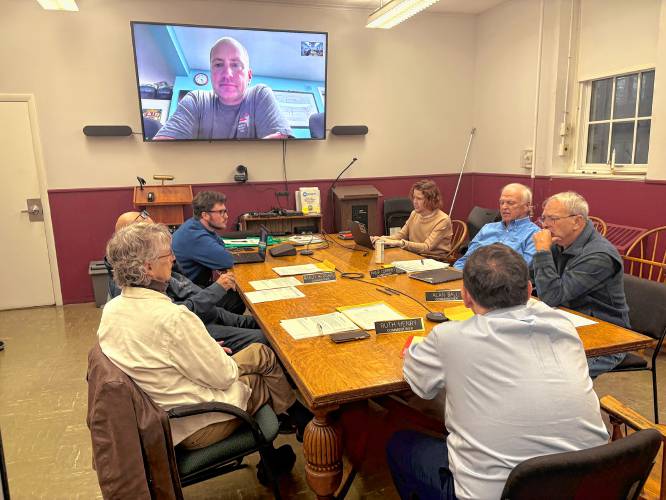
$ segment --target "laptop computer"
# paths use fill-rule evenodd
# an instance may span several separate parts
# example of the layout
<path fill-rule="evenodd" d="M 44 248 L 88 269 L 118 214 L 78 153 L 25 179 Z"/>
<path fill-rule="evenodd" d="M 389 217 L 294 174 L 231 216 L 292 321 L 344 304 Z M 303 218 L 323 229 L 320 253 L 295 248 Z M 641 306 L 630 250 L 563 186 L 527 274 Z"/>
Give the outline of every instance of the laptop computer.
<path fill-rule="evenodd" d="M 364 224 L 362 224 L 356 221 L 352 221 L 351 228 L 352 235 L 354 240 L 356 244 L 370 249 L 374 249 L 374 246 Z"/>
<path fill-rule="evenodd" d="M 438 284 L 462 279 L 462 271 L 450 268 L 438 269 L 413 273 L 408 277 L 432 284 Z"/>
<path fill-rule="evenodd" d="M 262 227 L 260 233 L 260 238 L 257 251 L 255 252 L 243 252 L 233 253 L 234 263 L 235 264 L 257 263 L 265 261 L 268 236 L 268 231 Z"/>

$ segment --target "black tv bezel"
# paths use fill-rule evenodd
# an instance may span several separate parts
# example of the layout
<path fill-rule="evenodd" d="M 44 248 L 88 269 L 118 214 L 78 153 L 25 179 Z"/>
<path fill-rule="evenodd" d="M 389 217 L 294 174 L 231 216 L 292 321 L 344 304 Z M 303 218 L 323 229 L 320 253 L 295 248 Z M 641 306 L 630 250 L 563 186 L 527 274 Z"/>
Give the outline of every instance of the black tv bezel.
<path fill-rule="evenodd" d="M 141 119 L 141 135 L 144 143 L 172 143 L 209 142 L 260 142 L 271 143 L 285 141 L 305 142 L 312 141 L 321 141 L 327 139 L 327 132 L 326 125 L 328 102 L 328 71 L 329 33 L 321 31 L 297 30 L 292 30 L 254 27 L 250 28 L 233 26 L 205 25 L 181 23 L 171 23 L 147 21 L 138 21 L 130 20 L 130 26 L 135 73 L 135 82 L 137 93 L 139 109 L 139 116 L 143 118 L 143 111 L 141 102 L 140 85 L 138 70 L 136 45 L 133 26 L 136 24 L 160 26 L 175 26 L 201 28 L 224 29 L 234 30 L 257 31 L 284 33 L 296 33 L 324 35 L 326 44 L 325 53 L 325 73 L 324 88 L 326 99 L 324 110 L 324 137 L 320 138 L 299 138 L 277 139 L 245 138 L 219 139 L 180 139 L 165 141 L 146 140 L 143 119 Z"/>

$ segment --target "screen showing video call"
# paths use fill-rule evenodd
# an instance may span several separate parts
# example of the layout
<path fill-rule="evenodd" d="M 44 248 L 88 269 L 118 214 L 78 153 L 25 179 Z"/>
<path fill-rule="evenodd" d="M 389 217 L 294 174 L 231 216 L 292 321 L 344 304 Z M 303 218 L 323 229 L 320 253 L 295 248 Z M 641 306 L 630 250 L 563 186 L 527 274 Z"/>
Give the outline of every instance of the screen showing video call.
<path fill-rule="evenodd" d="M 135 22 L 131 22 L 137 82 L 144 141 L 195 141 L 296 139 L 300 140 L 325 139 L 326 130 L 325 119 L 327 48 L 327 33 L 266 30 Z"/>

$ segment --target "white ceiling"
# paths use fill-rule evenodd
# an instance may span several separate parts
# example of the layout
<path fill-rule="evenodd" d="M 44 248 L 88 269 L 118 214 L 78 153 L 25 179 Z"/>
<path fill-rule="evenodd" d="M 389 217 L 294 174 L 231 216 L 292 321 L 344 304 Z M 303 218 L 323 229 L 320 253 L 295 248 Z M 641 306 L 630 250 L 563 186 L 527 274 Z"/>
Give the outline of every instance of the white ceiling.
<path fill-rule="evenodd" d="M 506 0 L 440 0 L 432 6 L 427 9 L 428 11 L 444 13 L 474 14 L 478 14 L 487 10 L 501 3 Z M 367 10 L 374 10 L 380 7 L 382 0 L 256 0 L 272 3 L 311 5 L 335 7 L 355 8 Z M 385 5 L 389 0 L 384 0 Z"/>

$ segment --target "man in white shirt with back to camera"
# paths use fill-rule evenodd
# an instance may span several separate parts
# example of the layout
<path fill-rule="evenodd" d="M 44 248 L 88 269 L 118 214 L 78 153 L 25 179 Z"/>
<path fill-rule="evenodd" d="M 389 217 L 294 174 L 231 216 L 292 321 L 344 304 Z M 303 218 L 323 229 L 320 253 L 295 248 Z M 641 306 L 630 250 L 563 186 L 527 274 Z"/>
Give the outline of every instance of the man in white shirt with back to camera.
<path fill-rule="evenodd" d="M 464 268 L 462 294 L 465 305 L 475 311 L 475 316 L 463 322 L 451 322 L 436 326 L 423 342 L 411 346 L 405 356 L 403 372 L 406 380 L 417 395 L 425 399 L 432 399 L 442 390 L 447 391 L 444 418 L 448 435 L 445 440 L 414 431 L 399 431 L 391 438 L 387 449 L 388 461 L 395 484 L 402 498 L 455 498 L 480 500 L 499 498 L 509 473 L 517 465 L 527 459 L 548 454 L 585 449 L 608 443 L 608 434 L 601 418 L 599 402 L 590 379 L 583 346 L 574 326 L 560 313 L 541 302 L 529 300 L 532 288 L 525 259 L 504 244 L 493 244 L 478 249 L 470 256 Z"/>

